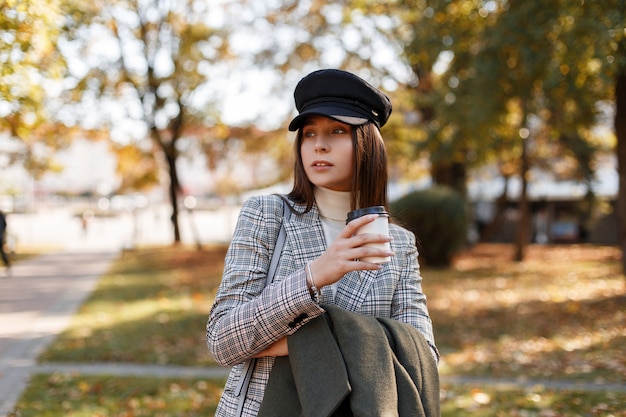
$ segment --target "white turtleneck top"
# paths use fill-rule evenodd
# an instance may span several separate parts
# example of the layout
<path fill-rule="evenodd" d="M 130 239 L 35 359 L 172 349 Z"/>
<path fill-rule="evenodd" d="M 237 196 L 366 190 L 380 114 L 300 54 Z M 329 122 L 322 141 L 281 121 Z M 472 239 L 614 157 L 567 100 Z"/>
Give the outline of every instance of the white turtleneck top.
<path fill-rule="evenodd" d="M 344 192 L 336 191 L 321 187 L 315 187 L 314 192 L 316 203 L 319 211 L 325 238 L 327 246 L 333 242 L 345 226 L 346 217 L 351 208 L 350 203 L 350 192 Z M 330 286 L 334 297 L 338 283 L 335 283 Z"/>

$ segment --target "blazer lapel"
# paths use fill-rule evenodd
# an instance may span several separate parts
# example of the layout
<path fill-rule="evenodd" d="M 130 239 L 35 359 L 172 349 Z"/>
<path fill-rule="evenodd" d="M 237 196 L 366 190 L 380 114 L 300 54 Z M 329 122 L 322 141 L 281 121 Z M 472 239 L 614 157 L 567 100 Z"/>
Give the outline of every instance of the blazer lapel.
<path fill-rule="evenodd" d="M 367 271 L 363 270 L 350 272 L 341 279 L 338 286 L 334 304 L 344 309 L 351 311 L 358 311 L 370 288 L 372 286 L 380 271 Z"/>
<path fill-rule="evenodd" d="M 314 205 L 310 211 L 301 215 L 292 215 L 286 225 L 287 239 L 294 258 L 294 265 L 296 270 L 304 267 L 308 261 L 316 259 L 323 254 L 327 247 L 322 226 L 317 207 Z M 322 288 L 321 297 L 321 302 L 335 304 L 347 310 L 358 311 L 370 288 L 381 271 L 356 271 L 346 274 L 339 282 L 336 295 L 333 300 L 332 291 L 329 286 Z M 303 206 L 296 204 L 294 209 L 300 212 L 304 210 Z"/>
<path fill-rule="evenodd" d="M 292 252 L 296 269 L 299 269 L 305 266 L 307 262 L 315 259 L 322 255 L 326 248 L 326 244 L 321 223 L 319 219 L 317 208 L 314 206 L 309 212 L 301 215 L 292 215 L 290 219 L 285 225 L 288 239 Z M 305 208 L 300 205 L 295 205 L 295 209 L 301 212 Z"/>

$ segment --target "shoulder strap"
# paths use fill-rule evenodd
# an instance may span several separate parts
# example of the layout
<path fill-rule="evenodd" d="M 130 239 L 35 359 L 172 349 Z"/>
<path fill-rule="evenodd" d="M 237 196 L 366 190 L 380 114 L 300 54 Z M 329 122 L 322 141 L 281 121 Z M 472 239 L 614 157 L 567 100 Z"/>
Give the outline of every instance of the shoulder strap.
<path fill-rule="evenodd" d="M 266 286 L 271 283 L 275 274 L 278 262 L 280 258 L 286 237 L 286 231 L 284 225 L 285 221 L 289 220 L 291 212 L 289 208 L 287 203 L 283 201 L 283 216 L 282 220 L 281 225 L 272 256 L 269 267 L 266 282 Z"/>
<path fill-rule="evenodd" d="M 291 211 L 287 203 L 281 198 L 283 205 L 283 217 L 269 267 L 266 282 L 266 286 L 271 283 L 275 274 L 277 266 L 286 238 L 286 232 L 284 224 L 290 217 Z M 245 361 L 238 385 L 235 390 L 235 393 L 238 398 L 238 404 L 235 416 L 241 416 L 247 392 L 253 371 L 256 364 L 256 357 Z"/>

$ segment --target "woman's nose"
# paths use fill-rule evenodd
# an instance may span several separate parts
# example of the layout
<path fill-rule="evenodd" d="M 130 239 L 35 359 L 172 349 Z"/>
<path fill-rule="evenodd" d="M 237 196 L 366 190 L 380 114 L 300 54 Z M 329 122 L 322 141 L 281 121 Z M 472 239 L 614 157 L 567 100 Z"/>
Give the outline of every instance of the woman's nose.
<path fill-rule="evenodd" d="M 318 138 L 315 144 L 315 151 L 318 152 L 327 152 L 329 149 L 327 142 L 321 137 L 318 137 Z"/>

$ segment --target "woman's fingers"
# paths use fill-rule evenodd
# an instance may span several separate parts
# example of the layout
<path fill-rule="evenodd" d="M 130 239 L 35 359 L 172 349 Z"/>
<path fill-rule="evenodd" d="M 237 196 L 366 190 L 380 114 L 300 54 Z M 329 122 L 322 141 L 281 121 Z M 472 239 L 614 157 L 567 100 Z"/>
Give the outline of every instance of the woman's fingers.
<path fill-rule="evenodd" d="M 354 231 L 358 230 L 359 225 L 367 224 L 371 220 L 360 218 L 350 223 L 341 234 L 318 259 L 311 263 L 311 272 L 313 273 L 315 282 L 318 287 L 329 285 L 337 281 L 348 272 L 360 270 L 372 270 L 381 269 L 378 264 L 364 261 L 360 259 L 371 257 L 384 258 L 394 255 L 386 244 L 392 240 L 390 235 L 372 234 L 368 233 L 354 236 Z M 348 227 L 358 221 L 356 229 Z"/>
<path fill-rule="evenodd" d="M 393 238 L 389 235 L 368 233 L 356 235 L 348 239 L 353 248 L 362 247 L 367 244 L 372 243 L 383 243 L 390 242 Z"/>
<path fill-rule="evenodd" d="M 370 214 L 372 215 L 367 215 L 356 219 L 347 224 L 341 233 L 339 237 L 343 237 L 348 238 L 356 234 L 359 229 L 363 226 L 367 224 L 372 222 L 378 218 L 378 214 Z"/>
<path fill-rule="evenodd" d="M 338 246 L 345 244 L 350 247 L 359 247 L 369 243 L 378 243 L 389 242 L 392 238 L 388 235 L 367 233 L 357 234 L 360 228 L 374 221 L 379 217 L 375 214 L 371 215 L 363 216 L 348 223 L 342 231 L 335 242 Z"/>

